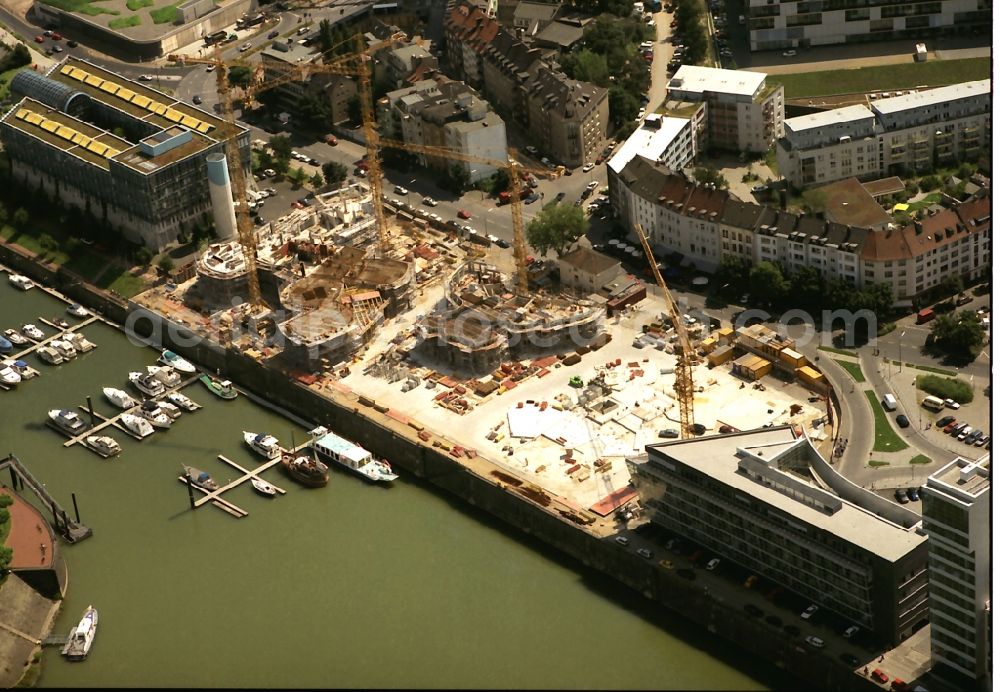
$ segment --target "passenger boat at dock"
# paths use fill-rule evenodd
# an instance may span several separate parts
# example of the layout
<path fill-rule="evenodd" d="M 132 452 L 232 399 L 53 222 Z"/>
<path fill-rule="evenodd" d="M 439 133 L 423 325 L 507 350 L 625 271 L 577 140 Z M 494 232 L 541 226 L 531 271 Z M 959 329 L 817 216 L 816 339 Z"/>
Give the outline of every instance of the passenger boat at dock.
<path fill-rule="evenodd" d="M 142 403 L 137 410 L 137 414 L 149 421 L 154 427 L 165 428 L 171 427 L 173 420 L 161 409 L 156 401 L 148 400 Z"/>
<path fill-rule="evenodd" d="M 267 459 L 274 459 L 282 452 L 278 439 L 270 434 L 264 433 L 258 433 L 243 431 L 243 438 L 245 442 L 250 448 Z"/>
<path fill-rule="evenodd" d="M 80 332 L 73 332 L 65 335 L 64 340 L 73 346 L 78 352 L 83 353 L 88 352 L 96 348 L 96 344 L 90 341 Z"/>
<path fill-rule="evenodd" d="M 304 485 L 311 487 L 322 487 L 328 484 L 329 477 L 329 468 L 322 462 L 317 459 L 304 455 L 297 456 L 283 452 L 281 456 L 281 465 L 291 477 Z"/>
<path fill-rule="evenodd" d="M 313 449 L 321 456 L 332 460 L 367 479 L 376 482 L 390 482 L 398 478 L 387 461 L 374 457 L 369 451 L 358 445 L 334 434 L 324 427 L 320 426 L 311 431 Z"/>
<path fill-rule="evenodd" d="M 49 419 L 60 429 L 72 435 L 78 434 L 84 431 L 87 426 L 78 414 L 72 410 L 64 409 L 53 409 L 48 412 Z"/>
<path fill-rule="evenodd" d="M 167 401 L 159 401 L 158 403 L 160 410 L 170 418 L 174 420 L 178 419 L 181 415 L 181 409 L 174 405 L 174 404 Z"/>
<path fill-rule="evenodd" d="M 22 290 L 26 291 L 30 289 L 35 285 L 29 277 L 17 274 L 9 274 L 9 283 Z"/>
<path fill-rule="evenodd" d="M 49 364 L 56 365 L 62 364 L 65 360 L 55 349 L 50 346 L 46 345 L 38 348 L 36 352 L 40 359 Z"/>
<path fill-rule="evenodd" d="M 91 605 L 86 610 L 79 624 L 71 630 L 67 641 L 61 652 L 69 661 L 80 661 L 86 658 L 92 646 L 96 633 L 98 621 L 98 611 Z"/>
<path fill-rule="evenodd" d="M 269 497 L 273 497 L 277 495 L 277 489 L 273 485 L 266 481 L 257 477 L 251 477 L 251 486 L 261 494 Z"/>
<path fill-rule="evenodd" d="M 161 354 L 159 362 L 165 365 L 170 366 L 180 372 L 192 374 L 196 372 L 196 367 L 191 363 L 179 355 L 169 350 L 164 350 Z"/>
<path fill-rule="evenodd" d="M 35 325 L 31 323 L 22 325 L 21 330 L 22 334 L 35 341 L 39 341 L 44 340 L 45 337 L 43 332 Z"/>
<path fill-rule="evenodd" d="M 81 305 L 76 303 L 71 303 L 67 308 L 67 313 L 75 317 L 82 318 L 89 316 L 89 312 Z"/>
<path fill-rule="evenodd" d="M 146 437 L 154 433 L 154 429 L 150 423 L 145 419 L 137 415 L 125 413 L 119 419 L 121 423 L 127 430 L 141 438 Z"/>
<path fill-rule="evenodd" d="M 105 396 L 112 404 L 121 409 L 129 409 L 138 405 L 138 402 L 123 390 L 112 387 L 104 387 L 102 391 Z"/>
<path fill-rule="evenodd" d="M 8 359 L 1 362 L 3 365 L 11 368 L 20 375 L 22 380 L 31 379 L 39 374 L 38 370 L 35 369 L 28 365 L 28 363 L 23 360 Z"/>
<path fill-rule="evenodd" d="M 179 392 L 172 392 L 166 395 L 166 399 L 171 403 L 182 409 L 189 411 L 196 411 L 199 405 L 185 395 Z"/>
<path fill-rule="evenodd" d="M 206 490 L 211 491 L 218 490 L 219 487 L 216 481 L 214 481 L 208 473 L 204 471 L 191 466 L 183 465 L 185 471 L 185 475 L 190 479 L 192 483 Z"/>
<path fill-rule="evenodd" d="M 59 339 L 54 339 L 47 344 L 54 349 L 62 356 L 64 360 L 70 360 L 74 358 L 78 355 L 75 348 L 67 341 Z"/>
<path fill-rule="evenodd" d="M 7 329 L 3 331 L 3 337 L 9 341 L 14 345 L 21 346 L 29 344 L 29 340 L 19 332 L 13 329 Z"/>
<path fill-rule="evenodd" d="M 86 438 L 86 444 L 103 456 L 108 457 L 116 455 L 121 452 L 121 448 L 118 442 L 111 437 L 106 435 L 90 436 Z"/>
<path fill-rule="evenodd" d="M 168 388 L 172 388 L 181 384 L 182 379 L 178 372 L 171 366 L 159 366 L 153 365 L 147 367 L 147 373 L 163 384 Z"/>
<path fill-rule="evenodd" d="M 22 378 L 19 372 L 9 365 L 3 364 L 0 367 L 0 383 L 9 387 L 15 386 L 21 382 Z"/>
<path fill-rule="evenodd" d="M 140 391 L 149 396 L 158 396 L 164 393 L 166 388 L 160 381 L 148 373 L 129 372 L 129 381 Z"/>
<path fill-rule="evenodd" d="M 199 379 L 212 393 L 221 398 L 229 400 L 237 398 L 238 392 L 231 382 L 227 380 L 219 380 L 206 374 L 202 374 Z"/>

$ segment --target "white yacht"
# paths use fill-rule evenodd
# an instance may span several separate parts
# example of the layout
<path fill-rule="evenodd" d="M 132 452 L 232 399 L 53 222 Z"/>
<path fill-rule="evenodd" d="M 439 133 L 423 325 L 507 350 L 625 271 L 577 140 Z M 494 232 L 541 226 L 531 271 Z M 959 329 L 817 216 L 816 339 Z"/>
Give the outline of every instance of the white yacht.
<path fill-rule="evenodd" d="M 92 606 L 88 606 L 79 624 L 71 630 L 69 637 L 61 652 L 68 660 L 75 661 L 84 660 L 88 655 L 95 636 L 98 622 L 98 611 Z"/>
<path fill-rule="evenodd" d="M 23 275 L 15 274 L 9 274 L 9 282 L 16 287 L 26 291 L 34 287 L 33 281 L 29 278 Z"/>
<path fill-rule="evenodd" d="M 106 435 L 100 435 L 98 436 L 90 436 L 86 438 L 87 445 L 94 449 L 103 456 L 107 457 L 116 455 L 121 452 L 121 448 L 118 442 L 111 437 Z"/>
<path fill-rule="evenodd" d="M 195 402 L 185 395 L 180 392 L 175 391 L 167 394 L 166 399 L 171 403 L 182 409 L 189 411 L 197 410 L 198 406 Z"/>
<path fill-rule="evenodd" d="M 28 365 L 28 363 L 23 360 L 8 359 L 1 362 L 3 365 L 11 368 L 20 375 L 22 380 L 31 379 L 39 374 L 38 370 L 35 369 Z"/>
<path fill-rule="evenodd" d="M 78 355 L 76 349 L 67 341 L 60 339 L 55 339 L 49 342 L 49 345 L 58 352 L 66 361 L 74 358 Z"/>
<path fill-rule="evenodd" d="M 29 338 L 36 341 L 40 341 L 45 338 L 44 333 L 34 324 L 29 323 L 21 326 L 21 332 Z"/>
<path fill-rule="evenodd" d="M 182 379 L 178 372 L 171 366 L 153 366 L 147 366 L 147 373 L 170 389 L 182 383 Z"/>
<path fill-rule="evenodd" d="M 274 459 L 282 452 L 278 439 L 270 434 L 264 433 L 258 433 L 243 431 L 243 438 L 247 445 L 256 452 L 268 459 Z"/>
<path fill-rule="evenodd" d="M 36 352 L 41 359 L 47 363 L 55 365 L 61 364 L 64 362 L 64 358 L 53 347 L 46 345 L 38 348 Z"/>
<path fill-rule="evenodd" d="M 321 426 L 310 431 L 313 449 L 321 456 L 334 461 L 367 479 L 376 482 L 391 482 L 399 477 L 385 460 L 373 456 L 372 453 L 362 447 L 331 432 L 326 428 Z"/>
<path fill-rule="evenodd" d="M 132 433 L 141 437 L 146 437 L 154 432 L 152 425 L 144 418 L 129 413 L 121 414 L 120 420 L 123 426 Z"/>
<path fill-rule="evenodd" d="M 150 422 L 154 427 L 165 428 L 169 428 L 172 424 L 173 420 L 161 409 L 156 401 L 152 400 L 145 400 L 137 410 L 138 414 Z"/>
<path fill-rule="evenodd" d="M 29 344 L 28 339 L 17 331 L 13 329 L 7 329 L 3 331 L 3 336 L 14 345 L 20 346 Z"/>
<path fill-rule="evenodd" d="M 64 340 L 73 346 L 77 352 L 87 352 L 96 348 L 96 344 L 88 340 L 82 333 L 76 332 L 72 332 L 64 336 Z"/>
<path fill-rule="evenodd" d="M 164 393 L 166 387 L 160 381 L 148 373 L 130 372 L 129 379 L 135 387 L 148 396 L 158 396 Z"/>
<path fill-rule="evenodd" d="M 89 316 L 89 312 L 83 307 L 80 304 L 74 303 L 67 307 L 67 311 L 70 315 L 81 318 Z"/>
<path fill-rule="evenodd" d="M 123 390 L 112 387 L 104 387 L 103 392 L 108 400 L 117 407 L 123 409 L 129 409 L 138 405 L 138 402 Z"/>
<path fill-rule="evenodd" d="M 191 363 L 179 355 L 169 350 L 164 350 L 161 354 L 159 362 L 172 367 L 178 371 L 192 374 L 196 372 L 196 367 Z"/>
<path fill-rule="evenodd" d="M 15 386 L 21 382 L 22 378 L 19 372 L 9 365 L 3 364 L 5 365 L 0 365 L 0 383 L 9 386 Z"/>
<path fill-rule="evenodd" d="M 181 416 L 181 409 L 172 403 L 165 401 L 160 401 L 158 404 L 161 410 L 170 418 L 175 420 Z"/>
<path fill-rule="evenodd" d="M 82 419 L 76 412 L 66 409 L 53 409 L 48 412 L 49 419 L 57 426 L 61 429 L 73 435 L 83 432 L 86 427 L 86 425 Z"/>

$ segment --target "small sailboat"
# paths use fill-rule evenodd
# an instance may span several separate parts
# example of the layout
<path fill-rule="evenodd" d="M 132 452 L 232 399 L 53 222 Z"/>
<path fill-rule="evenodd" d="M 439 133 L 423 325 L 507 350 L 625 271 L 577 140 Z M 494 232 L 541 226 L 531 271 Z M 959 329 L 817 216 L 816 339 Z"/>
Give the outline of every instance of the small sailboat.
<path fill-rule="evenodd" d="M 147 366 L 147 373 L 151 375 L 157 380 L 164 384 L 166 387 L 171 388 L 178 386 L 183 381 L 178 372 L 171 366 Z"/>
<path fill-rule="evenodd" d="M 239 393 L 229 380 L 219 380 L 204 373 L 199 379 L 212 393 L 221 398 L 230 400 L 236 398 Z"/>
<path fill-rule="evenodd" d="M 67 313 L 75 317 L 81 318 L 89 316 L 89 313 L 84 307 L 77 303 L 73 303 L 67 307 Z"/>
<path fill-rule="evenodd" d="M 9 386 L 15 386 L 21 382 L 22 378 L 19 372 L 18 372 L 12 367 L 8 365 L 0 365 L 0 383 Z"/>
<path fill-rule="evenodd" d="M 34 287 L 34 283 L 30 278 L 23 275 L 15 274 L 9 274 L 9 283 L 20 289 L 26 291 Z"/>
<path fill-rule="evenodd" d="M 263 495 L 271 497 L 275 496 L 277 493 L 277 489 L 273 485 L 266 481 L 257 477 L 251 477 L 251 484 L 253 488 Z"/>
<path fill-rule="evenodd" d="M 86 424 L 76 412 L 66 409 L 53 409 L 48 412 L 49 418 L 57 427 L 66 432 L 74 435 L 80 433 L 86 428 Z"/>
<path fill-rule="evenodd" d="M 129 377 L 130 382 L 140 391 L 149 396 L 158 396 L 164 393 L 166 387 L 160 381 L 148 373 L 130 372 Z"/>
<path fill-rule="evenodd" d="M 30 342 L 27 338 L 14 329 L 7 329 L 3 331 L 3 337 L 9 341 L 14 345 L 26 345 Z"/>
<path fill-rule="evenodd" d="M 64 340 L 73 346 L 79 353 L 87 352 L 96 348 L 96 344 L 90 341 L 80 332 L 72 332 L 65 336 Z"/>
<path fill-rule="evenodd" d="M 59 339 L 55 339 L 49 342 L 49 345 L 58 352 L 62 356 L 64 360 L 70 360 L 74 358 L 78 355 L 75 348 L 67 341 Z"/>
<path fill-rule="evenodd" d="M 38 348 L 37 351 L 37 356 L 47 363 L 55 365 L 61 364 L 64 362 L 64 358 L 53 347 L 46 345 Z"/>
<path fill-rule="evenodd" d="M 168 393 L 166 397 L 168 401 L 182 409 L 189 411 L 193 411 L 197 410 L 198 406 L 195 402 L 185 395 L 177 391 Z"/>
<path fill-rule="evenodd" d="M 181 412 L 180 408 L 169 402 L 165 401 L 159 401 L 159 408 L 171 419 L 175 420 L 181 416 Z"/>
<path fill-rule="evenodd" d="M 214 481 L 208 473 L 204 471 L 191 466 L 183 465 L 186 476 L 190 479 L 192 483 L 206 490 L 211 491 L 217 490 L 219 487 L 216 481 Z"/>
<path fill-rule="evenodd" d="M 164 350 L 159 360 L 162 364 L 170 366 L 180 372 L 192 374 L 196 372 L 196 367 L 191 363 L 179 355 L 169 350 Z"/>
<path fill-rule="evenodd" d="M 75 661 L 84 660 L 87 656 L 95 638 L 98 621 L 98 611 L 91 605 L 86 610 L 78 625 L 72 629 L 66 643 L 61 652 L 68 660 Z"/>
<path fill-rule="evenodd" d="M 127 413 L 121 415 L 120 420 L 123 426 L 132 433 L 141 437 L 145 437 L 153 433 L 154 429 L 150 423 L 145 419 L 133 414 Z"/>
<path fill-rule="evenodd" d="M 138 405 L 138 401 L 133 398 L 125 391 L 114 387 L 105 387 L 102 391 L 107 399 L 116 406 L 121 409 L 129 409 Z"/>
<path fill-rule="evenodd" d="M 36 341 L 40 341 L 45 338 L 44 334 L 36 325 L 29 323 L 22 325 L 21 330 L 22 333 L 29 338 Z"/>
<path fill-rule="evenodd" d="M 118 442 L 111 437 L 106 435 L 100 435 L 98 436 L 90 436 L 86 438 L 86 444 L 95 450 L 103 456 L 108 457 L 116 455 L 121 452 L 121 448 Z"/>
<path fill-rule="evenodd" d="M 173 420 L 161 409 L 156 401 L 150 400 L 146 400 L 140 406 L 137 411 L 138 414 L 150 422 L 154 427 L 165 428 L 169 428 L 172 424 Z"/>
<path fill-rule="evenodd" d="M 268 459 L 275 459 L 281 452 L 280 444 L 277 438 L 267 433 L 258 433 L 243 431 L 243 438 L 247 445 L 256 452 Z"/>

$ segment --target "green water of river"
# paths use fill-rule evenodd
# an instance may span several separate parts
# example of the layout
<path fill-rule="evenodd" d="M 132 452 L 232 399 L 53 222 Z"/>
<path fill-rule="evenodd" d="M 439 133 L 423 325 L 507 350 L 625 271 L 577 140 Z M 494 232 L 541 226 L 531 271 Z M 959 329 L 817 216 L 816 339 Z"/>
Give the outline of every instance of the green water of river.
<path fill-rule="evenodd" d="M 183 391 L 205 408 L 182 416 L 172 427 L 138 443 L 117 430 L 110 433 L 124 446 L 121 457 L 107 461 L 81 447 L 63 448 L 63 437 L 43 424 L 50 408 L 76 408 L 89 394 L 99 412 L 113 413 L 100 391 L 105 385 L 130 390 L 127 373 L 155 362 L 158 352 L 132 345 L 120 331 L 97 322 L 82 330 L 99 348 L 62 366 L 45 365 L 34 354 L 26 358 L 42 375 L 0 395 L 0 453 L 14 452 L 70 512 L 75 492 L 83 521 L 95 535 L 76 545 L 61 545 L 69 570 L 68 591 L 54 633 L 65 634 L 90 603 L 100 610 L 100 626 L 90 657 L 80 664 L 64 661 L 55 646 L 44 650 L 41 687 L 66 687 L 395 688 L 762 689 L 782 684 L 770 667 L 755 662 L 620 585 L 559 555 L 405 473 L 392 487 L 375 486 L 333 467 L 327 488 L 301 488 L 274 468 L 264 476 L 289 492 L 273 500 L 256 495 L 246 483 L 225 496 L 250 514 L 239 520 L 210 505 L 191 512 L 185 488 L 177 479 L 183 462 L 206 470 L 222 483 L 236 472 L 216 458 L 219 453 L 248 466 L 258 460 L 242 441 L 241 430 L 271 432 L 284 443 L 305 441 L 305 429 L 245 398 L 219 401 L 197 382 Z M 0 330 L 32 321 L 51 334 L 37 319 L 65 315 L 64 305 L 40 290 L 19 291 L 0 281 Z"/>

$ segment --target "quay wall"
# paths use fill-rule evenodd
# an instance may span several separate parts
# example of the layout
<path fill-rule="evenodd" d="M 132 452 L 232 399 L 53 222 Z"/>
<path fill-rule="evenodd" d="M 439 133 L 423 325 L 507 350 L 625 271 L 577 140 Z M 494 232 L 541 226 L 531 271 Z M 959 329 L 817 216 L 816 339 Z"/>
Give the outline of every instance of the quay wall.
<path fill-rule="evenodd" d="M 380 402 L 368 402 L 349 392 L 312 390 L 277 369 L 265 367 L 245 355 L 196 336 L 190 330 L 132 303 L 131 310 L 142 314 L 142 319 L 129 320 L 140 335 L 159 347 L 169 348 L 211 370 L 218 370 L 241 387 L 294 414 L 333 429 L 408 472 L 486 512 L 592 568 L 607 575 L 754 656 L 771 663 L 814 688 L 846 690 L 872 690 L 875 683 L 856 674 L 842 662 L 807 645 L 800 637 L 793 637 L 743 612 L 742 603 L 722 602 L 696 580 L 686 580 L 606 538 L 602 538 L 553 510 L 560 505 L 554 497 L 550 508 L 545 508 L 489 474 L 494 465 L 481 458 L 456 460 L 444 447 L 450 444 L 432 433 L 429 441 L 420 440 L 417 428 L 388 416 Z"/>

